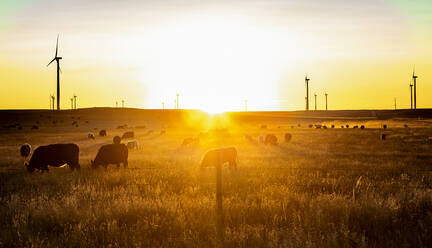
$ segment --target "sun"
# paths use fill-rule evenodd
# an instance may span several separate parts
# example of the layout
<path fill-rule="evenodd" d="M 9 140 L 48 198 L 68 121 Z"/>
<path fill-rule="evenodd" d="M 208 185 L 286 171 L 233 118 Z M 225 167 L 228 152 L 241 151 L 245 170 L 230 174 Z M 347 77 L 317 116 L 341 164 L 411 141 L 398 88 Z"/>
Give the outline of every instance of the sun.
<path fill-rule="evenodd" d="M 151 95 L 158 104 L 163 101 L 172 105 L 176 93 L 180 94 L 180 108 L 200 109 L 211 114 L 215 114 L 228 111 L 241 111 L 245 109 L 244 101 L 248 99 L 257 106 L 263 106 L 279 96 L 279 83 L 281 76 L 289 67 L 289 62 L 294 59 L 295 52 L 290 53 L 290 56 L 281 56 L 281 50 L 294 47 L 286 35 L 270 28 L 255 25 L 251 25 L 250 21 L 231 16 L 213 16 L 209 15 L 189 17 L 159 28 L 144 38 L 142 43 L 152 48 L 151 54 L 145 54 L 141 57 L 152 58 L 152 69 L 146 69 L 146 81 L 151 82 L 150 91 L 158 93 Z"/>

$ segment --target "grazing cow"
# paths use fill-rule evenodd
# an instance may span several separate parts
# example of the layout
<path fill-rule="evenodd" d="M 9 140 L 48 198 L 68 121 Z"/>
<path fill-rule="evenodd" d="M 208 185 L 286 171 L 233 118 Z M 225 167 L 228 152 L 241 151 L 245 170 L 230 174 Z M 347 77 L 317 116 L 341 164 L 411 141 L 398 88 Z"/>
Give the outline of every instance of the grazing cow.
<path fill-rule="evenodd" d="M 28 157 L 30 154 L 31 150 L 31 146 L 27 143 L 26 143 L 22 145 L 20 149 L 20 153 L 22 157 Z"/>
<path fill-rule="evenodd" d="M 320 124 L 315 124 L 315 128 L 317 129 L 321 129 L 322 125 Z"/>
<path fill-rule="evenodd" d="M 364 127 L 366 126 L 362 125 L 360 127 L 362 130 L 366 128 Z"/>
<path fill-rule="evenodd" d="M 122 162 L 125 169 L 128 165 L 128 148 L 123 144 L 107 144 L 109 145 L 104 145 L 99 149 L 97 154 L 94 160 L 91 161 L 91 164 L 92 168 L 96 168 L 100 165 L 104 166 L 105 170 L 109 164 L 116 164 L 118 168 Z"/>
<path fill-rule="evenodd" d="M 342 124 L 341 126 L 342 130 L 344 127 Z"/>
<path fill-rule="evenodd" d="M 285 142 L 287 143 L 291 141 L 292 137 L 293 136 L 289 133 L 286 133 L 284 137 L 285 138 Z"/>
<path fill-rule="evenodd" d="M 349 128 L 349 124 L 346 124 L 346 128 Z"/>
<path fill-rule="evenodd" d="M 131 150 L 136 149 L 138 149 L 138 141 L 136 140 L 130 140 L 132 141 L 128 141 L 127 144 L 127 148 Z"/>
<path fill-rule="evenodd" d="M 386 140 L 386 134 L 381 134 L 381 140 Z"/>
<path fill-rule="evenodd" d="M 408 128 L 408 125 L 406 124 L 404 124 L 404 128 Z"/>
<path fill-rule="evenodd" d="M 113 144 L 120 144 L 121 140 L 122 139 L 118 136 L 115 136 L 113 139 Z"/>
<path fill-rule="evenodd" d="M 89 139 L 93 139 L 94 141 L 95 137 L 94 134 L 90 132 L 89 134 L 88 132 L 88 137 Z"/>
<path fill-rule="evenodd" d="M 122 125 L 121 125 L 116 128 L 118 129 L 122 129 L 126 128 Z"/>
<path fill-rule="evenodd" d="M 309 128 L 312 128 L 314 126 L 311 124 L 309 124 Z"/>
<path fill-rule="evenodd" d="M 200 139 L 198 138 L 188 138 L 184 139 L 182 145 L 180 146 L 184 147 L 189 146 L 194 146 L 199 145 Z"/>
<path fill-rule="evenodd" d="M 265 136 L 264 135 L 260 135 L 259 138 L 259 143 L 264 143 L 264 140 Z"/>
<path fill-rule="evenodd" d="M 353 126 L 354 129 L 357 129 L 358 127 L 358 125 Z"/>
<path fill-rule="evenodd" d="M 107 135 L 107 133 L 105 129 L 103 129 L 99 131 L 99 136 L 103 137 Z"/>
<path fill-rule="evenodd" d="M 277 145 L 277 137 L 273 134 L 268 134 L 265 137 L 265 141 L 263 142 L 267 145 Z"/>
<path fill-rule="evenodd" d="M 214 149 L 206 152 L 201 162 L 201 167 L 215 167 L 218 165 L 222 165 L 229 162 L 229 166 L 233 168 L 237 168 L 237 152 L 236 148 L 232 147 L 226 147 L 228 148 L 224 148 Z"/>
<path fill-rule="evenodd" d="M 25 163 L 28 171 L 32 172 L 36 169 L 43 171 L 48 171 L 48 166 L 60 167 L 65 164 L 69 165 L 71 170 L 80 169 L 79 160 L 79 149 L 78 145 L 74 144 L 53 144 L 45 146 L 40 146 L 34 151 L 29 163 Z"/>
<path fill-rule="evenodd" d="M 134 132 L 132 131 L 128 131 L 126 132 L 122 135 L 121 139 L 125 139 L 134 138 Z"/>
<path fill-rule="evenodd" d="M 244 137 L 247 141 L 252 142 L 254 142 L 254 140 L 252 136 L 247 134 L 245 134 Z"/>
<path fill-rule="evenodd" d="M 383 129 L 387 129 L 387 125 L 385 123 L 383 126 Z"/>

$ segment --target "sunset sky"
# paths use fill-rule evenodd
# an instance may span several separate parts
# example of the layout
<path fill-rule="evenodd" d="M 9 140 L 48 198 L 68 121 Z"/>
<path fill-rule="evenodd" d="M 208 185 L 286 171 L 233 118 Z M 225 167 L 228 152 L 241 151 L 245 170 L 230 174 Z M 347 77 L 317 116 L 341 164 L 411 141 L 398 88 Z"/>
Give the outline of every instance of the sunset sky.
<path fill-rule="evenodd" d="M 398 107 L 409 108 L 409 85 L 414 65 L 418 76 L 418 108 L 432 107 L 432 0 L 238 0 L 201 1 L 195 0 L 180 1 L 170 0 L 149 1 L 141 0 L 0 0 L 0 109 L 48 108 L 50 95 L 56 92 L 56 65 L 46 66 L 54 56 L 56 36 L 60 35 L 59 54 L 62 58 L 61 93 L 62 108 L 70 108 L 70 97 L 76 92 L 79 107 L 113 106 L 124 98 L 128 107 L 161 108 L 164 101 L 166 108 L 173 108 L 176 93 L 180 93 L 180 107 L 211 111 L 244 110 L 244 99 L 248 100 L 248 110 L 303 110 L 305 93 L 304 76 L 309 73 L 311 94 L 318 93 L 318 108 L 324 109 L 324 92 L 329 92 L 329 109 L 350 109 L 393 108 L 393 98 L 397 97 Z"/>

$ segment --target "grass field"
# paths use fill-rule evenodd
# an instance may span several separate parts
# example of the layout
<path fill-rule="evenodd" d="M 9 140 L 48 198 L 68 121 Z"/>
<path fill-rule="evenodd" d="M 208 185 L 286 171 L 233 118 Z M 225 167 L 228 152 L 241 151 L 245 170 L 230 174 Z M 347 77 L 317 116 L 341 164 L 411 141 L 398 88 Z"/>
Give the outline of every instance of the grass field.
<path fill-rule="evenodd" d="M 372 118 L 328 118 L 315 120 L 296 118 L 279 119 L 262 117 L 259 121 L 232 122 L 227 118 L 219 118 L 216 125 L 204 124 L 201 116 L 180 125 L 176 121 L 146 116 L 135 119 L 126 115 L 119 117 L 81 114 L 78 127 L 71 126 L 71 117 L 48 117 L 44 114 L 24 120 L 14 119 L 9 122 L 20 122 L 24 130 L 1 130 L 0 139 L 0 247 L 214 247 L 219 245 L 215 231 L 215 172 L 213 168 L 199 169 L 199 162 L 206 150 L 216 147 L 235 146 L 239 154 L 238 170 L 223 168 L 223 197 L 225 232 L 224 247 L 432 247 L 432 139 L 432 121 L 409 119 L 380 120 Z M 81 170 L 72 172 L 67 167 L 51 168 L 49 173 L 27 173 L 18 151 L 20 145 L 27 142 L 34 148 L 43 144 L 72 142 L 79 145 Z M 114 135 L 118 135 L 126 130 L 115 128 L 121 124 L 128 124 L 127 130 L 134 130 L 141 149 L 130 152 L 128 168 L 89 169 L 89 165 L 101 145 L 111 143 Z M 259 134 L 275 134 L 279 140 L 279 146 L 267 146 L 258 142 Z M 91 140 L 87 138 L 88 131 L 98 132 L 95 128 L 107 128 L 108 136 Z M 200 137 L 200 145 L 181 148 L 183 138 Z M 336 125 L 336 129 L 309 129 L 308 124 L 317 124 Z M 283 140 L 284 133 L 292 133 L 292 140 L 286 144 Z M 33 131 L 28 127 L 38 120 L 39 129 Z M 252 143 L 244 138 L 245 133 L 256 139 Z M 352 129 L 353 125 L 365 125 L 367 129 Z M 383 133 L 387 134 L 387 140 L 380 140 Z M 54 125 L 52 119 L 64 120 Z M 350 124 L 349 130 L 339 126 Z M 268 125 L 266 129 L 260 128 L 262 124 Z M 145 124 L 146 128 L 133 128 Z M 153 134 L 147 135 L 148 130 L 153 130 Z M 388 129 L 380 128 L 387 123 Z M 222 131 L 214 128 L 227 127 Z"/>

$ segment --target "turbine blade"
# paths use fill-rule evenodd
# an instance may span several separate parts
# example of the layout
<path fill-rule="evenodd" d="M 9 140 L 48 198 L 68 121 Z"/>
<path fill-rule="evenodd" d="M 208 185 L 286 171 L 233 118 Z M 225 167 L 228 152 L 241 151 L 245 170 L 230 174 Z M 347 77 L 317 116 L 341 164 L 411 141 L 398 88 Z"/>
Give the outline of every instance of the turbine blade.
<path fill-rule="evenodd" d="M 47 66 L 48 67 L 51 63 L 55 61 L 55 57 L 52 61 L 51 60 Z"/>
<path fill-rule="evenodd" d="M 57 57 L 58 51 L 58 44 L 59 34 L 57 37 L 56 48 L 55 57 Z"/>

